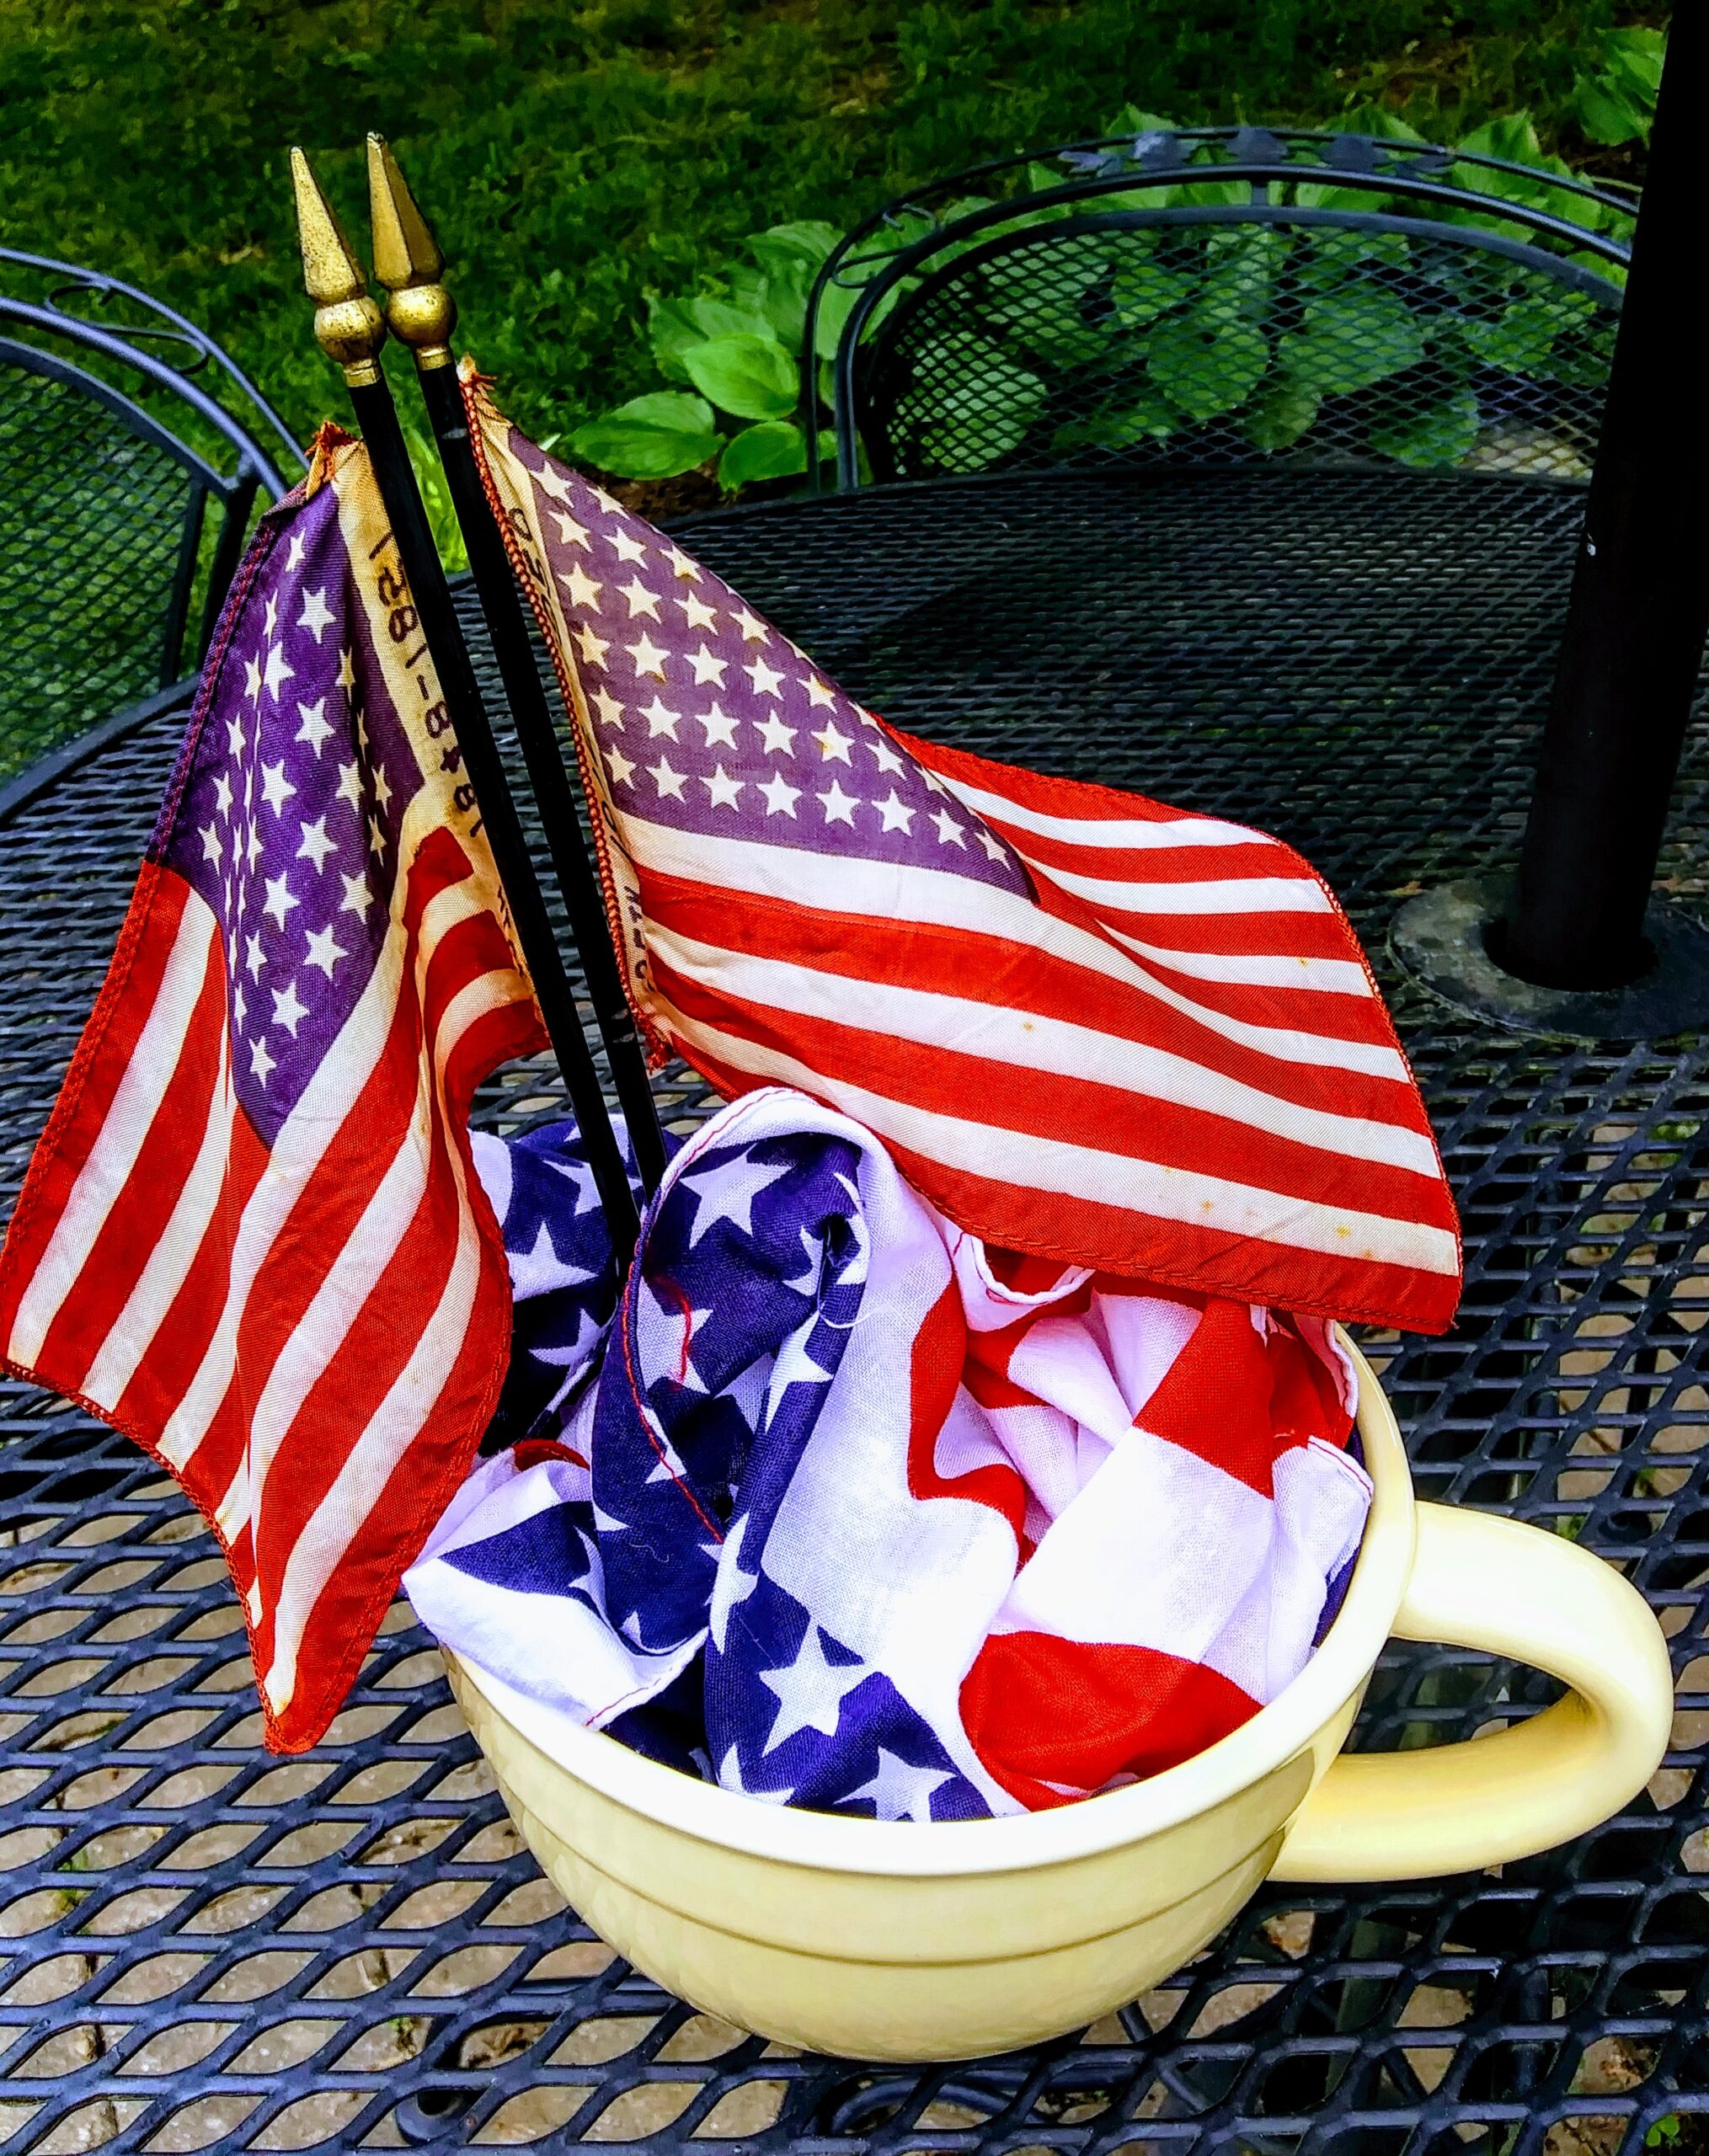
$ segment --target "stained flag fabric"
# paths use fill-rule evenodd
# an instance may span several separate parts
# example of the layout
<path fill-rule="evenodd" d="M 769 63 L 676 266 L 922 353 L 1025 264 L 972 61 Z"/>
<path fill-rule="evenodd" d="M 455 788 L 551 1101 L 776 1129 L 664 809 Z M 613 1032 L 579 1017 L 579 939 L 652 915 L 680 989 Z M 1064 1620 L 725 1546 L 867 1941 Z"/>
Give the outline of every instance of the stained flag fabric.
<path fill-rule="evenodd" d="M 472 1166 L 465 1117 L 475 1085 L 498 1064 L 546 1042 L 418 619 L 364 448 L 328 430 L 305 484 L 264 517 L 225 608 L 188 730 L 106 979 L 31 1167 L 0 1257 L 0 1349 L 10 1370 L 70 1396 L 142 1444 L 174 1473 L 216 1530 L 242 1601 L 271 1746 L 298 1749 L 318 1737 L 343 1700 L 406 1566 L 467 1473 L 504 1380 L 510 1333 L 510 1288 L 499 1225 Z"/>
<path fill-rule="evenodd" d="M 464 376 L 472 432 L 514 566 L 555 659 L 593 815 L 608 909 L 637 1016 L 658 1050 L 679 1053 L 729 1097 L 766 1084 L 793 1086 L 847 1113 L 881 1138 L 909 1180 L 952 1220 L 999 1246 L 1274 1308 L 1439 1331 L 1451 1320 L 1461 1279 L 1457 1221 L 1425 1111 L 1354 931 L 1328 889 L 1299 853 L 1262 831 L 1101 787 L 1039 776 L 906 736 L 858 705 L 709 570 L 506 424 L 477 377 Z"/>
<path fill-rule="evenodd" d="M 797 1092 L 763 1088 L 728 1107 L 675 1155 L 620 1299 L 574 1129 L 557 1125 L 517 1142 L 478 1137 L 478 1162 L 505 1230 L 518 1297 L 509 1444 L 471 1476 L 404 1582 L 418 1614 L 548 1755 L 570 1726 L 599 1727 L 664 1761 L 758 1797 L 895 1821 L 970 1817 L 1045 1807 L 1160 1770 L 1228 1734 L 1295 1677 L 1333 1614 L 1363 1535 L 1370 1485 L 1348 1448 L 1355 1384 L 1343 1346 L 1323 1323 L 990 1251 L 913 1192 L 869 1131 Z"/>

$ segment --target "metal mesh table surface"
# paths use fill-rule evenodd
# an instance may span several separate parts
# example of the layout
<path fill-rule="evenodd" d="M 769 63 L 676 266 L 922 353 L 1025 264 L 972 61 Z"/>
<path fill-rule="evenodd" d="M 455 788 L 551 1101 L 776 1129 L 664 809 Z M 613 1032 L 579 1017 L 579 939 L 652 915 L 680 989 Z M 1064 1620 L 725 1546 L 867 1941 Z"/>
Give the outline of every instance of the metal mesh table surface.
<path fill-rule="evenodd" d="M 788 2053 L 693 2014 L 619 1964 L 554 1897 L 508 1823 L 421 1633 L 400 1606 L 324 1746 L 290 1763 L 264 1755 L 236 1604 L 200 1523 L 149 1462 L 76 1412 L 14 1385 L 0 1398 L 0 2135 L 33 2150 L 724 2140 L 808 2156 L 860 2152 L 1400 2151 L 1577 2155 L 1697 2142 L 1709 2104 L 1709 1840 L 1702 1774 L 1709 1708 L 1701 1586 L 1709 1577 L 1709 1398 L 1695 1340 L 1708 1311 L 1709 1076 L 1700 1043 L 1544 1044 L 1459 1018 L 1396 975 L 1385 931 L 1405 894 L 1513 857 L 1583 504 L 1576 489 L 1521 481 L 1346 471 L 972 481 L 729 512 L 696 524 L 686 542 L 865 700 L 900 723 L 985 751 L 1266 825 L 1304 847 L 1347 900 L 1391 995 L 1461 1198 L 1468 1254 L 1464 1313 L 1445 1340 L 1368 1339 L 1406 1430 L 1421 1492 L 1551 1524 L 1622 1566 L 1658 1607 L 1680 1674 L 1676 1751 L 1627 1812 L 1565 1850 L 1484 1876 L 1387 1887 L 1267 1888 L 1198 1961 L 1084 2037 L 966 2068 L 887 2070 Z M 166 721 L 103 753 L 0 829 L 0 1169 L 8 1203 L 100 976 L 174 745 Z M 1471 1732 L 1551 1697 L 1548 1680 L 1454 1650 L 1408 1647 L 1384 1657 L 1356 1741 L 1386 1748 Z M 1704 889 L 1709 728 L 1689 744 L 1664 874 L 1688 903 Z M 488 1088 L 481 1113 L 502 1122 L 552 1111 L 554 1089 L 535 1068 Z M 705 1111 L 692 1081 L 674 1086 L 673 1120 Z"/>

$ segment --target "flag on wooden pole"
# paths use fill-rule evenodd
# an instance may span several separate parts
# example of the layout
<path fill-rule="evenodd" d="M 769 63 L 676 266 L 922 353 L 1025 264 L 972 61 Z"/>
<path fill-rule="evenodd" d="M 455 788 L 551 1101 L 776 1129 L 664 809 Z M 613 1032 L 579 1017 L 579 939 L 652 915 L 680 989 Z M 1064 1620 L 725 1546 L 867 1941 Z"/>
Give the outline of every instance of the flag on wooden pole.
<path fill-rule="evenodd" d="M 609 912 L 636 1011 L 658 1047 L 678 1052 L 730 1097 L 768 1083 L 792 1086 L 850 1115 L 882 1138 L 906 1177 L 952 1220 L 997 1246 L 1277 1309 L 1439 1331 L 1451 1320 L 1461 1279 L 1456 1218 L 1424 1108 L 1352 927 L 1323 881 L 1295 851 L 1265 833 L 1108 788 L 1039 776 L 907 737 L 861 707 L 692 555 L 526 440 L 467 373 L 464 393 L 490 499 L 559 673 L 592 813 Z"/>
<path fill-rule="evenodd" d="M 446 707 L 364 447 L 327 430 L 306 483 L 266 516 L 233 587 L 109 974 L 31 1167 L 0 1259 L 0 1348 L 9 1369 L 73 1398 L 144 1446 L 175 1475 L 219 1536 L 243 1605 L 271 1746 L 297 1750 L 316 1741 L 341 1704 L 408 1564 L 469 1467 L 505 1373 L 511 1299 L 502 1237 L 472 1166 L 466 1116 L 475 1086 L 499 1063 L 547 1044 Z"/>

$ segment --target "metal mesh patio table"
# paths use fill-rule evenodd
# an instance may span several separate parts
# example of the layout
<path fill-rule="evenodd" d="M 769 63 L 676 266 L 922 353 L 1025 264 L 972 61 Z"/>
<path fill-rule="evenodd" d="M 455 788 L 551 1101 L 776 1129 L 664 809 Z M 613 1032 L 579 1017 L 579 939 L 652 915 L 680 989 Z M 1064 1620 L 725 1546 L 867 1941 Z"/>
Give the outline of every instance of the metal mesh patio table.
<path fill-rule="evenodd" d="M 400 1604 L 326 1742 L 301 1759 L 265 1755 L 238 1609 L 210 1537 L 157 1468 L 77 1411 L 16 1385 L 0 1401 L 0 2137 L 16 2149 L 365 2147 L 692 2139 L 797 2152 L 1148 2150 L 1594 2152 L 1705 2145 L 1709 2128 L 1709 1835 L 1701 1774 L 1709 1715 L 1701 1586 L 1709 1577 L 1709 1383 L 1697 1342 L 1709 1311 L 1709 1075 L 1701 1043 L 1541 1042 L 1461 1017 L 1397 973 L 1386 937 L 1406 895 L 1513 858 L 1583 506 L 1577 488 L 1510 478 L 1317 470 L 980 479 L 742 509 L 686 526 L 689 544 L 861 697 L 900 724 L 982 751 L 1266 825 L 1305 850 L 1338 890 L 1365 939 L 1428 1097 L 1462 1210 L 1468 1263 L 1463 1315 L 1446 1339 L 1366 1338 L 1405 1428 L 1422 1494 L 1530 1518 L 1620 1565 L 1657 1607 L 1680 1673 L 1677 1748 L 1628 1812 L 1572 1847 L 1492 1873 L 1398 1886 L 1267 1890 L 1178 1977 L 1081 2036 L 971 2066 L 901 2071 L 795 2054 L 697 2015 L 618 1962 L 555 1897 L 511 1828 L 445 1686 L 432 1644 Z M 181 723 L 168 716 L 101 751 L 0 828 L 0 1170 L 9 1204 L 103 971 Z M 1385 1749 L 1471 1733 L 1546 1704 L 1550 1681 L 1457 1650 L 1406 1647 L 1384 1657 L 1355 1741 Z M 1709 871 L 1709 733 L 1699 718 L 1683 763 L 1664 878 L 1691 906 Z M 555 1079 L 531 1066 L 489 1086 L 479 1113 L 494 1128 L 554 1113 Z M 679 1127 L 708 1111 L 705 1091 L 678 1070 L 660 1082 Z"/>

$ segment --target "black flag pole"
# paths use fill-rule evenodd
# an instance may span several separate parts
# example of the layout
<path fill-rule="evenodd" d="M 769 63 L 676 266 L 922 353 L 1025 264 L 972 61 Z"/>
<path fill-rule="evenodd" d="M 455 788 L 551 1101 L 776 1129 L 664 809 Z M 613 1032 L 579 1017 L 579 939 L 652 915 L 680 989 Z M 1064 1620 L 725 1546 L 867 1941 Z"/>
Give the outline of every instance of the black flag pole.
<path fill-rule="evenodd" d="M 418 379 L 547 836 L 554 869 L 644 1188 L 654 1191 L 664 1174 L 665 1150 L 642 1043 L 627 996 L 599 885 L 581 835 L 576 799 L 531 642 L 527 616 L 478 468 L 450 341 L 457 321 L 455 303 L 441 283 L 445 259 L 386 142 L 371 133 L 367 144 L 375 280 L 387 291 L 387 321 L 393 334 L 414 356 Z"/>
<path fill-rule="evenodd" d="M 638 1225 L 633 1193 L 482 697 L 416 483 L 393 402 L 377 359 L 387 328 L 344 236 L 301 149 L 292 149 L 291 165 L 307 292 L 316 304 L 315 334 L 321 348 L 342 370 L 441 689 L 554 1054 L 558 1063 L 621 1267 L 633 1253 Z"/>

